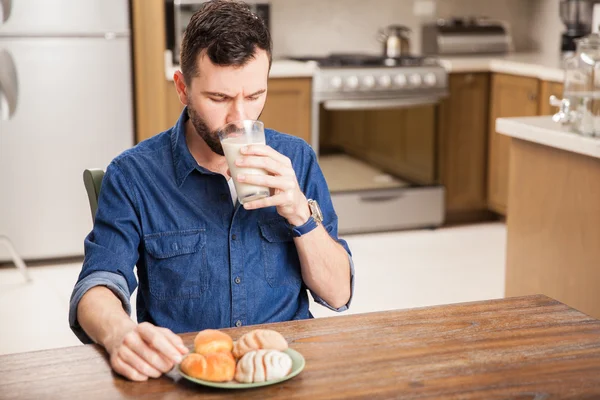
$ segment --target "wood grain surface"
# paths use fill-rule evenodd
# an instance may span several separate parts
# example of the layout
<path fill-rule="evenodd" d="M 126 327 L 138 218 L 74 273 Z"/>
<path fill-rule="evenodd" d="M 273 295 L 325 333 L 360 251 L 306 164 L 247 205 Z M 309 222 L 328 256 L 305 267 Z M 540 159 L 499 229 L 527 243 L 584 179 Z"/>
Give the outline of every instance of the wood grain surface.
<path fill-rule="evenodd" d="M 600 322 L 555 300 L 540 295 L 534 296 L 406 310 L 354 315 L 266 325 L 282 333 L 293 348 L 303 354 L 306 360 L 306 368 L 300 375 L 286 382 L 257 389 L 234 391 L 207 388 L 182 379 L 174 372 L 160 378 L 140 383 L 129 382 L 111 373 L 103 351 L 93 345 L 0 356 L 0 399 L 127 399 L 141 397 L 146 399 L 229 398 L 262 399 L 273 398 L 346 399 L 356 398 L 373 399 L 405 398 L 508 399 L 583 399 L 600 398 Z M 255 326 L 227 330 L 235 339 Z M 182 335 L 187 345 L 192 346 L 194 333 Z"/>
<path fill-rule="evenodd" d="M 541 293 L 556 299 L 593 317 L 600 318 L 600 198 L 600 160 L 595 158 L 513 138 L 510 153 L 510 176 L 509 205 L 511 210 L 507 220 L 506 296 L 521 296 Z"/>

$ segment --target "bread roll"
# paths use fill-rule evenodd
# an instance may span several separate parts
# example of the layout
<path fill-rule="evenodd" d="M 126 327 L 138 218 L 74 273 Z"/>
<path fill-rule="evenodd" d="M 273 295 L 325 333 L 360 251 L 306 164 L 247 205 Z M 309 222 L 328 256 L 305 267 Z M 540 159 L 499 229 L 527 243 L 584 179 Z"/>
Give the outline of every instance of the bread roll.
<path fill-rule="evenodd" d="M 180 366 L 181 370 L 187 375 L 199 379 L 216 382 L 224 382 L 231 381 L 234 377 L 236 368 L 236 364 L 235 360 L 230 352 L 217 352 L 204 355 L 192 353 L 185 357 Z"/>
<path fill-rule="evenodd" d="M 233 339 L 227 334 L 218 330 L 208 329 L 199 332 L 196 336 L 194 342 L 195 352 L 199 354 L 207 354 L 217 352 L 231 352 L 233 347 Z"/>
<path fill-rule="evenodd" d="M 256 329 L 245 334 L 234 344 L 233 355 L 238 359 L 248 352 L 253 350 L 266 349 L 278 350 L 282 351 L 288 348 L 288 344 L 284 337 L 277 331 L 266 329 Z"/>
<path fill-rule="evenodd" d="M 235 376 L 235 380 L 241 383 L 249 383 L 262 382 L 282 378 L 288 375 L 292 368 L 292 359 L 288 354 L 275 350 L 253 350 L 248 352 L 238 361 Z"/>

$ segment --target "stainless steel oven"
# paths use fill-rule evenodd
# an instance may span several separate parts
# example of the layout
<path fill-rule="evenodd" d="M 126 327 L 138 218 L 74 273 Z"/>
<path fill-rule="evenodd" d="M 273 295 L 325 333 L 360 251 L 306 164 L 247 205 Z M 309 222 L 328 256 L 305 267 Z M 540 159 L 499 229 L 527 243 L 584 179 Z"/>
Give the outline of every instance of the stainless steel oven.
<path fill-rule="evenodd" d="M 200 9 L 209 0 L 165 0 L 164 5 L 165 5 L 166 27 L 167 49 L 171 51 L 172 55 L 172 63 L 177 66 L 180 63 L 179 54 L 182 38 L 186 28 L 193 14 Z M 259 1 L 245 0 L 252 11 L 264 21 L 268 28 L 270 28 L 270 3 L 263 1 Z"/>
<path fill-rule="evenodd" d="M 313 80 L 312 107 L 312 145 L 319 157 L 319 162 L 327 181 L 338 216 L 340 234 L 431 227 L 436 227 L 444 223 L 444 187 L 439 184 L 436 171 L 437 105 L 447 93 L 448 80 L 446 71 L 433 59 L 406 57 L 395 59 L 384 59 L 380 57 L 354 54 L 341 54 L 324 57 L 302 57 L 294 59 L 317 63 L 317 68 Z"/>

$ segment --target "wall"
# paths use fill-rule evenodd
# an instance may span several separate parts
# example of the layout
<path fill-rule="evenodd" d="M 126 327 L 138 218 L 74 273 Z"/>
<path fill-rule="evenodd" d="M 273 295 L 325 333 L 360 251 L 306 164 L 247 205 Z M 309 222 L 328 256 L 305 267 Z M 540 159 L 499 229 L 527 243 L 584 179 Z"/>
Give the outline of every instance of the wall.
<path fill-rule="evenodd" d="M 531 34 L 533 46 L 542 52 L 553 57 L 560 57 L 561 35 L 565 29 L 564 24 L 560 21 L 559 6 L 560 0 L 535 0 L 532 5 L 532 12 L 534 17 L 532 20 Z"/>
<path fill-rule="evenodd" d="M 403 24 L 413 29 L 412 48 L 414 53 L 420 53 L 420 28 L 422 20 L 413 15 L 413 0 L 270 0 L 272 12 L 272 27 L 274 46 L 274 54 L 275 58 L 290 55 L 323 55 L 333 52 L 356 52 L 381 53 L 381 44 L 375 39 L 378 29 L 391 24 Z M 437 14 L 440 18 L 455 15 L 483 15 L 493 18 L 508 20 L 511 24 L 514 34 L 515 46 L 518 51 L 525 51 L 532 48 L 530 25 L 534 3 L 545 0 L 437 0 Z"/>

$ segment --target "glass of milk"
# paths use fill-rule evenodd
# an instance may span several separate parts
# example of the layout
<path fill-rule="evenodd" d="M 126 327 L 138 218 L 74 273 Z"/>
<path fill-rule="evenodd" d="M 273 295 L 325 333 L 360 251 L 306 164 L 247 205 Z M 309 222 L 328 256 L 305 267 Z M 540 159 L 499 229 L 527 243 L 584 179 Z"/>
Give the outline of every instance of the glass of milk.
<path fill-rule="evenodd" d="M 264 130 L 264 124 L 256 120 L 242 120 L 232 122 L 226 125 L 218 131 L 219 138 L 226 158 L 235 187 L 240 204 L 267 197 L 270 195 L 269 188 L 240 182 L 237 179 L 238 174 L 251 175 L 268 175 L 264 169 L 238 167 L 235 163 L 237 159 L 242 157 L 239 149 L 250 144 L 266 144 Z"/>

